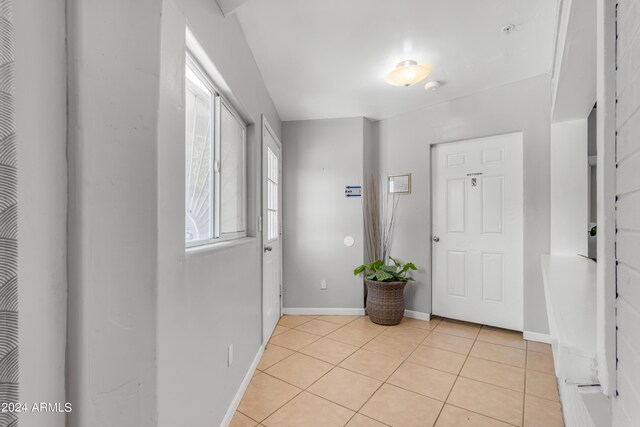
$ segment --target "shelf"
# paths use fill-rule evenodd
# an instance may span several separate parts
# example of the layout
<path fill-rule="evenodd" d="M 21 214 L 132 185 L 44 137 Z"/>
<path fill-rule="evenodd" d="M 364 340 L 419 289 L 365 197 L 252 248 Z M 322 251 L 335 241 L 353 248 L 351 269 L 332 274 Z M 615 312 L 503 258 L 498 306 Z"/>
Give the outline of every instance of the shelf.
<path fill-rule="evenodd" d="M 596 318 L 596 263 L 592 260 L 578 256 L 543 255 L 542 260 L 542 266 L 550 333 L 553 343 L 554 356 L 557 374 L 559 378 L 571 378 L 578 382 L 596 381 L 596 337 L 597 333 Z"/>

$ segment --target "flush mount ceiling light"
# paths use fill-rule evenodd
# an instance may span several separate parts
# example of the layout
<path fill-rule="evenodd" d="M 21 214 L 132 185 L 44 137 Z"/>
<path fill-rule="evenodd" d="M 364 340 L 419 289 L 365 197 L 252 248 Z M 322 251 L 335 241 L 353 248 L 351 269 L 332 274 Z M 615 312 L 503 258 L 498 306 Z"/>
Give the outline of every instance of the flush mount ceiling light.
<path fill-rule="evenodd" d="M 427 78 L 432 70 L 432 66 L 425 64 L 419 64 L 415 61 L 411 60 L 406 60 L 399 63 L 396 68 L 387 74 L 386 79 L 387 83 L 396 86 L 404 86 L 406 87 L 411 86 Z"/>
<path fill-rule="evenodd" d="M 434 80 L 426 83 L 425 88 L 425 90 L 430 91 L 435 90 L 441 87 L 444 83 L 444 82 L 436 80 Z"/>

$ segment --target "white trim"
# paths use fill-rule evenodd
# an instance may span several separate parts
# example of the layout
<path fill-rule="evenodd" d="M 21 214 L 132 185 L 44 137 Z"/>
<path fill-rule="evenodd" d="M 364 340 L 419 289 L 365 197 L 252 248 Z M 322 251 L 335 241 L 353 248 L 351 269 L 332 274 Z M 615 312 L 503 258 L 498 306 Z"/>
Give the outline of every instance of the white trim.
<path fill-rule="evenodd" d="M 523 334 L 523 338 L 528 341 L 540 342 L 543 343 L 552 344 L 552 337 L 548 334 L 537 333 L 537 332 L 524 331 Z"/>
<path fill-rule="evenodd" d="M 428 231 L 429 261 L 431 285 L 432 311 L 434 307 L 435 292 L 434 259 L 434 249 L 432 239 L 434 235 L 435 208 L 434 173 L 436 172 L 433 166 L 434 157 L 433 154 L 435 148 L 447 144 L 463 143 L 470 142 L 479 143 L 496 138 L 509 137 L 513 136 L 518 138 L 519 154 L 518 163 L 522 164 L 524 157 L 524 130 L 510 132 L 493 134 L 463 139 L 457 139 L 441 141 L 433 141 L 429 142 L 429 146 L 427 163 L 431 166 L 429 173 L 430 183 L 427 187 L 428 191 L 427 198 L 430 202 L 430 218 L 428 222 L 429 232 Z M 523 221 L 519 228 L 518 232 L 519 246 L 524 248 L 525 244 L 524 231 L 524 218 L 526 215 L 524 201 L 524 176 L 521 170 L 518 177 L 519 181 L 519 200 L 520 204 L 519 208 L 520 220 Z M 508 328 L 515 330 L 522 330 L 524 327 L 524 307 L 522 307 L 517 320 L 519 325 Z M 524 296 L 525 283 L 524 280 L 524 250 L 522 250 L 521 269 L 522 276 L 519 285 Z M 448 317 L 472 322 L 481 323 L 480 321 L 471 319 L 463 319 L 458 315 Z M 447 317 L 439 312 L 438 315 L 442 317 Z"/>
<path fill-rule="evenodd" d="M 283 314 L 294 315 L 364 315 L 365 313 L 364 308 L 283 308 Z"/>
<path fill-rule="evenodd" d="M 283 314 L 292 315 L 365 315 L 365 311 L 364 308 L 283 308 Z M 431 315 L 430 313 L 419 312 L 410 310 L 404 310 L 404 316 L 407 317 L 426 321 L 430 321 Z"/>
<path fill-rule="evenodd" d="M 617 353 L 616 342 L 617 326 L 616 307 L 617 303 L 616 252 L 616 139 L 616 38 L 616 21 L 617 7 L 616 2 L 601 0 L 597 2 L 597 39 L 596 43 L 597 55 L 597 189 L 597 282 L 596 331 L 597 375 L 605 396 L 617 396 Z"/>
<path fill-rule="evenodd" d="M 252 116 L 244 106 L 232 92 L 230 87 L 227 83 L 218 69 L 210 59 L 206 51 L 199 42 L 190 27 L 186 27 L 186 47 L 197 60 L 199 64 L 204 70 L 219 94 L 234 108 L 236 113 L 243 119 L 246 124 L 253 124 Z"/>
<path fill-rule="evenodd" d="M 227 427 L 229 426 L 245 392 L 250 383 L 259 363 L 264 351 L 264 346 L 261 345 L 258 350 L 256 355 L 233 399 L 229 406 L 224 418 L 220 423 L 220 427 Z"/>
<path fill-rule="evenodd" d="M 279 215 L 278 216 L 279 238 L 279 258 L 280 280 L 279 286 L 280 294 L 279 308 L 280 310 L 279 316 L 284 315 L 283 308 L 283 248 L 282 229 L 283 193 L 282 189 L 283 183 L 283 163 L 282 142 L 269 123 L 266 116 L 262 113 L 261 120 L 260 177 L 260 214 L 259 233 L 261 241 L 261 278 L 262 282 L 261 286 L 262 294 L 262 330 L 263 346 L 268 341 L 274 330 L 266 323 L 265 300 L 265 295 L 267 295 L 265 288 L 266 283 L 265 266 L 264 258 L 266 253 L 264 248 L 268 242 L 268 231 L 265 225 L 267 209 L 267 185 L 266 180 L 268 172 L 267 169 L 267 155 L 268 143 L 265 138 L 266 134 L 269 133 L 279 150 L 278 169 L 278 189 L 279 193 L 278 202 Z M 276 323 L 273 328 L 278 324 Z"/>
<path fill-rule="evenodd" d="M 187 247 L 185 252 L 187 257 L 189 256 L 229 249 L 238 246 L 257 242 L 257 239 L 254 237 L 246 237 L 237 239 L 224 241 L 217 241 L 213 243 L 202 245 Z"/>
<path fill-rule="evenodd" d="M 431 313 L 427 313 L 414 311 L 405 309 L 404 314 L 405 317 L 426 321 L 430 321 L 431 317 Z"/>

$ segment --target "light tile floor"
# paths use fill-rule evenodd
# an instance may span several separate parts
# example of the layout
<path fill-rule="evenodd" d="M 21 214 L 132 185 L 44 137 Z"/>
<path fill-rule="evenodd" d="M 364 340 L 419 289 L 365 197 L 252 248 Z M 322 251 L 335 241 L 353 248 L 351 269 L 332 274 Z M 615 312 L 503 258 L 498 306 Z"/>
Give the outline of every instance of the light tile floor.
<path fill-rule="evenodd" d="M 279 426 L 314 427 L 350 426 L 434 426 L 438 427 L 487 426 L 562 427 L 563 423 L 551 351 L 549 345 L 524 341 L 521 333 L 447 319 L 434 319 L 428 322 L 405 318 L 400 325 L 389 327 L 374 324 L 365 316 L 283 316 L 277 326 L 232 422 L 232 427 Z"/>

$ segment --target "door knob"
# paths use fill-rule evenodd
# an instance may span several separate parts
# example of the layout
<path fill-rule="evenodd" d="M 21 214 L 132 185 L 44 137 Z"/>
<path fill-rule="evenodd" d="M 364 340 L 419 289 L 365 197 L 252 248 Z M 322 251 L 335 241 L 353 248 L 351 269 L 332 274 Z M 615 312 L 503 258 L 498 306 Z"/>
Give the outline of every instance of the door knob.
<path fill-rule="evenodd" d="M 272 246 L 264 246 L 264 252 L 268 252 L 272 251 L 273 247 L 272 249 Z"/>
<path fill-rule="evenodd" d="M 436 242 L 436 243 L 440 241 L 440 238 L 437 236 L 433 236 L 432 240 L 434 241 L 432 242 Z"/>

